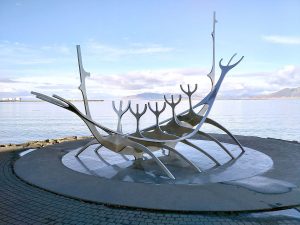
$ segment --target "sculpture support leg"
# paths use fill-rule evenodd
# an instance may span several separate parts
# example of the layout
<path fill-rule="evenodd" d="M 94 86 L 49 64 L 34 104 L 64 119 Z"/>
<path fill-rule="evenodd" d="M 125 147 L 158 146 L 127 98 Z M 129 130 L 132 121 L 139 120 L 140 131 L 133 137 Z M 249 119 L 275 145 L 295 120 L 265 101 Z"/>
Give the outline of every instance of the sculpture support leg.
<path fill-rule="evenodd" d="M 135 142 L 130 142 L 128 145 L 139 150 L 140 150 L 145 153 L 152 157 L 158 165 L 169 178 L 174 179 L 176 178 L 173 175 L 159 159 L 146 147 L 145 146 Z"/>
<path fill-rule="evenodd" d="M 189 141 L 187 140 L 183 140 L 185 141 L 180 141 L 183 143 L 191 147 L 196 149 L 197 150 L 201 152 L 209 158 L 218 166 L 222 165 L 215 159 L 215 158 L 205 151 L 199 147 L 195 145 Z"/>
<path fill-rule="evenodd" d="M 196 132 L 200 135 L 201 135 L 207 138 L 208 139 L 212 140 L 213 141 L 221 147 L 233 160 L 234 158 L 234 157 L 222 143 L 212 136 L 208 134 L 201 131 Z"/>
<path fill-rule="evenodd" d="M 196 166 L 193 162 L 188 159 L 183 155 L 175 149 L 170 147 L 166 145 L 163 145 L 162 147 L 178 155 L 179 156 L 186 162 L 190 165 L 192 166 L 192 168 L 198 172 L 202 172 L 199 167 Z"/>
<path fill-rule="evenodd" d="M 124 160 L 129 161 L 131 159 L 128 159 L 125 155 L 121 154 L 121 156 Z"/>
<path fill-rule="evenodd" d="M 210 124 L 218 128 L 223 131 L 233 139 L 238 146 L 239 146 L 243 153 L 245 152 L 244 148 L 243 147 L 240 143 L 234 136 L 234 135 L 230 133 L 227 129 L 217 122 L 209 118 L 206 118 L 205 124 L 206 123 Z"/>
<path fill-rule="evenodd" d="M 95 139 L 93 139 L 84 146 L 76 153 L 75 157 L 77 157 L 86 149 L 90 146 L 92 145 L 99 144 L 99 142 Z"/>
<path fill-rule="evenodd" d="M 110 166 L 112 165 L 104 159 L 98 152 L 95 152 L 99 159 L 107 165 Z"/>
<path fill-rule="evenodd" d="M 96 152 L 97 153 L 99 149 L 103 147 L 103 145 L 101 144 L 96 148 L 95 148 L 94 152 Z"/>

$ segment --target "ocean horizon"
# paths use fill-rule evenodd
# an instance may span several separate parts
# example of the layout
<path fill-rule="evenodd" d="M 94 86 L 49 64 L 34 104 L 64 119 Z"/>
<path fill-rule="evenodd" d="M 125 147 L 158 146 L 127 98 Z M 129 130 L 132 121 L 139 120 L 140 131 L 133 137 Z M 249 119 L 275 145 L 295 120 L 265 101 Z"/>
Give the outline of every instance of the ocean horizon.
<path fill-rule="evenodd" d="M 277 99 L 271 100 L 216 100 L 209 117 L 217 121 L 224 126 L 234 134 L 251 136 L 266 137 L 281 139 L 292 141 L 300 141 L 300 103 L 300 99 L 287 99 L 283 100 Z M 2 102 L 0 105 L 0 114 L 1 118 L 0 125 L 0 144 L 18 144 L 30 141 L 60 138 L 68 136 L 86 136 L 91 135 L 88 129 L 85 125 L 75 114 L 45 102 Z M 94 120 L 112 129 L 116 129 L 117 123 L 117 117 L 111 106 L 111 101 L 89 102 Z M 122 120 L 122 126 L 124 134 L 135 131 L 136 122 L 133 116 L 127 111 Z M 155 123 L 155 118 L 149 110 L 141 119 L 141 128 L 149 126 Z M 178 114 L 188 107 L 188 102 L 184 100 L 178 105 L 177 112 Z M 202 129 L 208 132 L 223 133 L 208 125 L 204 125 Z M 162 120 L 171 116 L 171 112 L 168 106 L 159 120 Z M 146 101 L 136 100 L 132 101 L 133 108 L 138 103 L 142 108 Z M 75 102 L 74 104 L 83 110 L 83 102 Z M 126 99 L 123 104 L 126 104 Z"/>

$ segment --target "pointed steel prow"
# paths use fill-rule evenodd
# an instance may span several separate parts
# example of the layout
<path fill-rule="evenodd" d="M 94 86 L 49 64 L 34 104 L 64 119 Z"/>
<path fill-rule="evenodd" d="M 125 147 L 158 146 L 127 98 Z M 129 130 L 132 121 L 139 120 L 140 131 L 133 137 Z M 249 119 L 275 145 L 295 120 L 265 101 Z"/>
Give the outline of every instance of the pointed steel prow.
<path fill-rule="evenodd" d="M 58 106 L 64 108 L 68 108 L 69 105 L 66 103 L 62 101 L 58 100 L 54 98 L 40 93 L 32 91 L 31 94 L 35 95 L 36 97 L 37 98 L 45 101 Z"/>

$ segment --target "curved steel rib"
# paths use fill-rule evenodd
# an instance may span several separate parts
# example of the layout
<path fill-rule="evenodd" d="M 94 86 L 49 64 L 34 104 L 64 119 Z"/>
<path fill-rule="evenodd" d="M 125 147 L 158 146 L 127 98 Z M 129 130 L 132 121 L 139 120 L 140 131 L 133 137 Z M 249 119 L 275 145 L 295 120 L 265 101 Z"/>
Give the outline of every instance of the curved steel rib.
<path fill-rule="evenodd" d="M 222 165 L 212 156 L 201 148 L 195 145 L 189 141 L 188 140 L 185 140 L 181 141 L 181 142 L 201 152 L 214 162 L 217 166 L 218 166 Z"/>
<path fill-rule="evenodd" d="M 96 148 L 93 150 L 95 151 L 93 152 L 98 153 L 98 150 L 104 146 L 101 144 Z M 99 143 L 98 142 L 98 144 L 99 144 Z"/>
<path fill-rule="evenodd" d="M 183 155 L 175 149 L 169 146 L 165 145 L 163 145 L 162 148 L 164 148 L 176 154 L 186 162 L 195 170 L 198 172 L 202 172 L 200 168 L 196 166 L 193 162 L 188 159 Z"/>
<path fill-rule="evenodd" d="M 210 119 L 212 118 L 208 118 L 206 119 L 206 123 L 207 123 L 218 128 L 224 132 L 233 139 L 233 140 L 239 147 L 242 151 L 243 154 L 245 151 L 243 147 L 237 139 L 236 139 L 234 135 L 223 126 L 214 120 Z"/>
<path fill-rule="evenodd" d="M 75 155 L 75 157 L 77 157 L 85 150 L 90 146 L 93 145 L 99 144 L 99 142 L 95 139 L 94 139 L 90 141 L 79 150 Z"/>
<path fill-rule="evenodd" d="M 129 145 L 133 147 L 142 151 L 152 157 L 162 170 L 167 174 L 169 178 L 174 179 L 175 179 L 174 175 L 170 172 L 164 164 L 151 152 L 148 148 L 143 145 L 136 142 L 131 142 L 133 143 L 126 143 Z"/>
<path fill-rule="evenodd" d="M 212 141 L 213 141 L 221 147 L 233 160 L 234 158 L 234 157 L 226 148 L 222 143 L 212 136 L 204 132 L 200 131 L 197 132 L 202 136 L 203 136 Z"/>

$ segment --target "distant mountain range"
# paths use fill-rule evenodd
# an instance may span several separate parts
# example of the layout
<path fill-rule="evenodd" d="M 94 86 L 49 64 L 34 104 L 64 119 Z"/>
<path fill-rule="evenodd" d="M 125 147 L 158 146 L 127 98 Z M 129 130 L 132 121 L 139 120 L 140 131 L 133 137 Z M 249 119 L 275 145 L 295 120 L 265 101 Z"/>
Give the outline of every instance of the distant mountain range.
<path fill-rule="evenodd" d="M 296 98 L 300 98 L 300 87 L 296 87 L 298 88 L 286 88 L 276 92 L 270 94 L 264 95 L 260 95 L 252 97 L 252 98 L 257 99 L 277 99 Z"/>
<path fill-rule="evenodd" d="M 171 95 L 174 95 L 176 102 L 178 95 L 181 95 L 183 99 L 186 99 L 188 97 L 183 93 L 163 93 L 165 94 L 159 93 L 145 92 L 140 94 L 128 96 L 125 98 L 129 99 L 144 100 L 162 100 L 164 99 L 164 95 L 166 95 L 167 98 L 170 98 Z M 202 95 L 196 94 L 192 96 L 195 97 L 204 97 L 204 95 Z"/>
<path fill-rule="evenodd" d="M 135 95 L 128 96 L 125 98 L 131 99 L 146 100 L 158 100 L 163 99 L 164 94 L 155 93 L 147 92 L 145 93 L 143 93 Z M 166 95 L 168 95 L 167 93 Z"/>
<path fill-rule="evenodd" d="M 223 96 L 218 97 L 218 99 L 283 99 L 296 98 L 300 98 L 300 87 L 296 88 L 286 88 L 276 92 L 270 94 L 253 96 L 245 96 L 238 98 L 229 97 Z M 149 92 L 145 92 L 147 93 L 136 94 L 138 95 L 127 96 L 126 98 L 130 99 L 149 100 L 162 100 L 164 94 L 155 93 Z M 173 93 L 166 93 L 165 96 L 169 96 Z M 200 95 L 196 95 L 193 97 L 201 97 Z M 184 98 L 187 96 L 183 95 L 181 96 Z M 178 94 L 173 94 L 176 95 Z"/>

